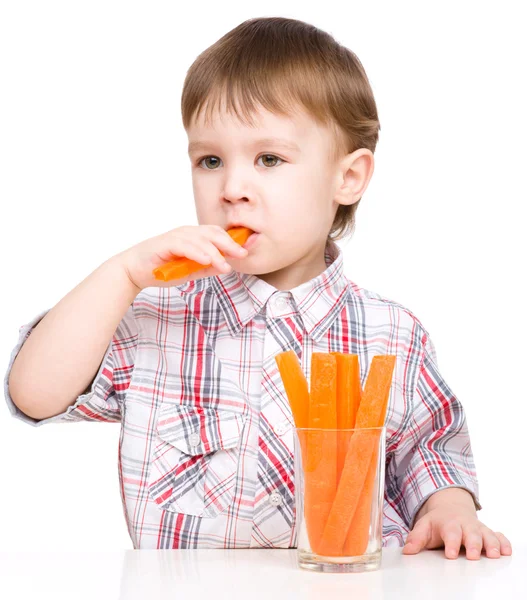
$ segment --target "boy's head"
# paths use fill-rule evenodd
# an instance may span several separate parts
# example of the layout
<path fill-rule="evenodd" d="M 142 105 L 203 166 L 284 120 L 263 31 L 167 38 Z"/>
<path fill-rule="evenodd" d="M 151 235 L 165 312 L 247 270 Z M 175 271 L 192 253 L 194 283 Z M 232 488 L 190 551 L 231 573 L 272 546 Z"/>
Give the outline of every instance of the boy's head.
<path fill-rule="evenodd" d="M 289 289 L 325 271 L 324 252 L 327 241 L 340 239 L 353 232 L 356 209 L 373 173 L 373 157 L 380 128 L 374 97 L 365 72 L 357 57 L 328 34 L 305 22 L 279 17 L 246 20 L 199 55 L 187 72 L 181 100 L 183 124 L 188 136 L 193 186 L 198 222 L 228 227 L 231 222 L 244 224 L 261 234 L 246 259 L 229 259 L 237 271 L 255 274 L 280 289 Z M 278 138 L 296 146 L 289 148 L 273 141 L 257 142 L 268 138 Z"/>

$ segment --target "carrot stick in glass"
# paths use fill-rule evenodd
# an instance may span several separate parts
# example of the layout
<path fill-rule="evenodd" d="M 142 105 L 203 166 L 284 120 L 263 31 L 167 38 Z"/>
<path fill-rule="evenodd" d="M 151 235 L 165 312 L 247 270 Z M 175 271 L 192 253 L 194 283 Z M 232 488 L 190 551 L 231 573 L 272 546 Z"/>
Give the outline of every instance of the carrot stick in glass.
<path fill-rule="evenodd" d="M 295 425 L 298 430 L 294 433 L 298 438 L 300 449 L 302 470 L 305 470 L 307 464 L 308 430 L 308 421 L 310 398 L 307 380 L 301 368 L 300 363 L 294 350 L 290 350 L 284 352 L 278 353 L 275 358 L 289 402 Z M 300 472 L 295 475 L 295 485 L 300 486 Z"/>
<path fill-rule="evenodd" d="M 344 545 L 342 553 L 345 556 L 361 556 L 366 552 L 369 539 L 369 534 L 374 487 L 379 458 L 378 453 L 379 449 L 378 444 L 376 444 L 370 464 L 363 489 L 361 493 L 357 507 L 352 519 Z M 382 428 L 385 424 L 389 394 L 386 394 L 385 401 L 381 412 L 381 416 L 376 426 Z"/>
<path fill-rule="evenodd" d="M 317 554 L 329 556 L 342 556 L 343 547 L 365 483 L 375 449 L 378 444 L 378 431 L 367 428 L 378 427 L 380 422 L 384 422 L 387 405 L 387 396 L 389 395 L 396 355 L 385 355 L 373 357 L 363 396 L 358 412 L 355 426 L 356 430 L 350 441 L 341 477 L 324 531 L 317 546 Z"/>
<path fill-rule="evenodd" d="M 360 367 L 358 355 L 338 352 L 332 352 L 337 361 L 337 424 L 338 434 L 337 471 L 337 485 L 339 481 L 347 450 L 350 438 L 353 432 L 343 431 L 355 428 L 355 422 L 362 395 L 362 389 L 360 377 Z"/>
<path fill-rule="evenodd" d="M 306 527 L 311 548 L 316 554 L 320 539 L 325 527 L 327 517 L 332 507 L 335 496 L 337 484 L 337 429 L 336 386 L 337 364 L 335 356 L 329 353 L 313 352 L 312 356 L 311 371 L 310 401 L 308 421 L 309 427 L 319 429 L 308 434 L 306 467 L 304 471 L 305 481 L 305 511 Z"/>
<path fill-rule="evenodd" d="M 308 427 L 309 397 L 308 382 L 302 370 L 297 356 L 294 350 L 290 350 L 276 355 L 275 358 L 285 389 L 288 398 L 296 428 L 304 428 Z"/>

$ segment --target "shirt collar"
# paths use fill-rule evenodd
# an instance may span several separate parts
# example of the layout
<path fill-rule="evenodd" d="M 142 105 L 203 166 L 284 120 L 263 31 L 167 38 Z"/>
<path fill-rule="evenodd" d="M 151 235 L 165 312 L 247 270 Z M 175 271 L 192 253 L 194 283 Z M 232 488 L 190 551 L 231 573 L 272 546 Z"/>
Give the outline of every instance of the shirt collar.
<path fill-rule="evenodd" d="M 194 280 L 177 287 L 183 295 L 202 292 L 208 287 L 216 297 L 232 336 L 236 336 L 243 327 L 259 313 L 266 310 L 269 317 L 277 316 L 275 305 L 268 305 L 268 300 L 274 295 L 289 299 L 289 308 L 280 311 L 280 317 L 286 318 L 294 312 L 298 314 L 302 320 L 306 333 L 315 341 L 321 338 L 341 311 L 351 292 L 351 286 L 343 271 L 343 252 L 334 241 L 330 240 L 326 245 L 324 258 L 327 266 L 325 270 L 316 277 L 289 290 L 279 290 L 255 275 L 235 272 Z M 191 302 L 187 298 L 189 308 L 200 304 Z M 199 314 L 194 313 L 200 322 Z"/>

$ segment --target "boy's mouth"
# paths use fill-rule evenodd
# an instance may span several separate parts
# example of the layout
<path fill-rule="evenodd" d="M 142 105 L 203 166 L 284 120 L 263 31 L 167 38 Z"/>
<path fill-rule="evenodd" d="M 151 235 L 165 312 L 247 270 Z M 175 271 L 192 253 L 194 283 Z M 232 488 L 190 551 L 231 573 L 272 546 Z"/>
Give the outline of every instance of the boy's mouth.
<path fill-rule="evenodd" d="M 260 233 L 254 232 L 249 237 L 242 247 L 248 249 L 256 242 L 259 237 Z"/>
<path fill-rule="evenodd" d="M 256 233 L 258 233 L 254 228 L 247 224 L 236 221 L 231 221 L 226 225 L 225 229 L 228 230 L 232 228 L 239 227 L 243 227 L 247 228 Z"/>

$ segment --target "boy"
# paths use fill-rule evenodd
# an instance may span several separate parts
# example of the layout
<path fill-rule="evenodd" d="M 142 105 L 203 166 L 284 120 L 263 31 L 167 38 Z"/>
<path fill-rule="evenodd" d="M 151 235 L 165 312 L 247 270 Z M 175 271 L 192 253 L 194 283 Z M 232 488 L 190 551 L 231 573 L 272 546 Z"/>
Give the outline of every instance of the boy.
<path fill-rule="evenodd" d="M 276 354 L 294 348 L 309 381 L 312 351 L 358 353 L 363 386 L 374 354 L 397 355 L 386 421 L 386 483 L 383 522 L 383 546 L 404 546 L 406 554 L 444 545 L 447 558 L 455 558 L 463 543 L 469 559 L 511 553 L 509 540 L 478 521 L 478 486 L 463 407 L 438 372 L 434 346 L 426 329 L 407 308 L 360 287 L 343 274 L 343 255 L 335 242 L 353 229 L 356 209 L 373 173 L 373 156 L 380 128 L 373 94 L 359 59 L 327 34 L 306 23 L 284 18 L 262 18 L 243 22 L 200 55 L 188 71 L 182 95 L 182 118 L 188 137 L 198 226 L 182 226 L 136 245 L 107 260 L 56 305 L 22 328 L 5 377 L 5 396 L 14 416 L 34 425 L 84 420 L 122 423 L 118 460 L 123 507 L 134 548 L 295 548 L 297 535 L 294 507 L 293 420 L 275 360 Z M 182 280 L 164 283 L 153 279 L 152 270 L 175 256 L 185 256 L 209 267 Z M 240 224 L 256 232 L 241 249 L 225 231 Z"/>

